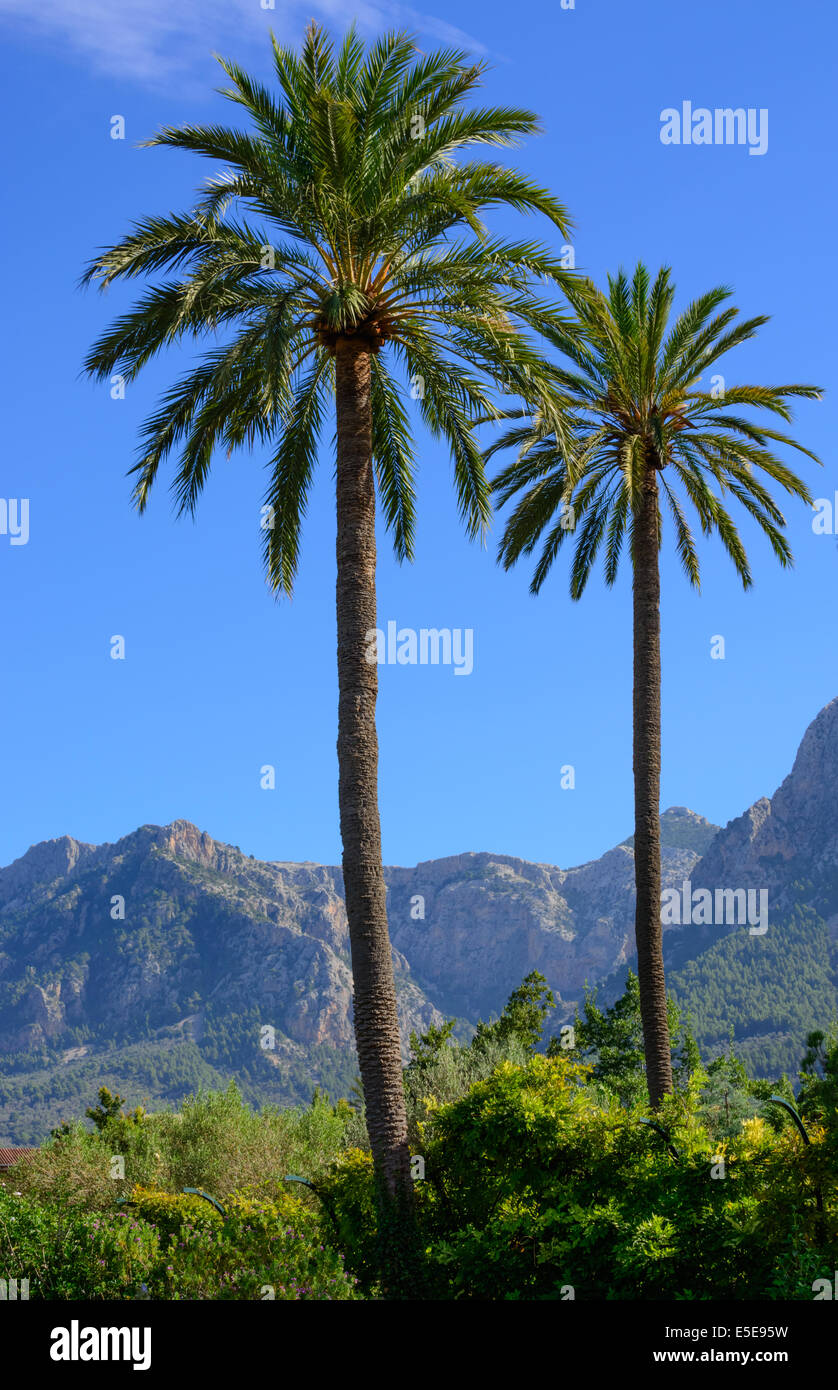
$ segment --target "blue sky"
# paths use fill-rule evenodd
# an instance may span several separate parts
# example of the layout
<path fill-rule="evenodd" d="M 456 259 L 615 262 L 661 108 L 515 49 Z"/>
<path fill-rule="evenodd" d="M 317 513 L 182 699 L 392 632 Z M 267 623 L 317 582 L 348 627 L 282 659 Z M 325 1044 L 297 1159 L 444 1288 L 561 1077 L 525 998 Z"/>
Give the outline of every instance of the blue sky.
<path fill-rule="evenodd" d="M 140 423 L 184 362 L 160 361 L 119 400 L 79 376 L 86 348 L 133 296 L 120 286 L 105 297 L 75 287 L 94 249 L 120 238 L 134 217 L 186 207 L 209 168 L 177 152 L 134 147 L 160 125 L 238 119 L 214 91 L 223 76 L 210 55 L 215 50 L 268 77 L 267 27 L 296 42 L 310 14 L 340 28 L 351 12 L 336 3 L 263 9 L 257 0 L 195 3 L 0 0 L 9 124 L 17 128 L 5 159 L 15 215 L 4 222 L 6 338 L 3 497 L 30 499 L 28 543 L 0 534 L 0 615 L 5 648 L 0 865 L 51 836 L 113 841 L 141 824 L 183 818 L 263 859 L 338 861 L 332 432 L 327 431 L 305 529 L 301 575 L 293 602 L 275 602 L 261 575 L 258 528 L 266 461 L 259 453 L 218 459 L 195 522 L 177 521 L 164 484 L 141 519 L 131 510 L 128 480 Z M 621 264 L 672 265 L 681 303 L 720 281 L 731 285 L 743 313 L 773 316 L 759 338 L 727 359 L 727 380 L 816 382 L 828 389 L 823 403 L 801 403 L 795 429 L 826 463 L 807 472 L 815 496 L 835 495 L 834 57 L 837 27 L 832 3 L 708 0 L 699 7 L 662 0 L 578 0 L 573 10 L 546 3 L 450 0 L 436 15 L 382 2 L 355 10 L 363 34 L 407 26 L 425 49 L 455 39 L 491 62 L 485 99 L 532 106 L 545 131 L 518 150 L 516 162 L 553 189 L 572 211 L 577 265 L 598 279 Z M 631 830 L 631 606 L 628 571 L 610 593 L 597 578 L 580 604 L 570 604 L 564 559 L 537 600 L 528 596 L 528 570 L 503 575 L 494 560 L 498 526 L 484 549 L 466 540 L 457 521 L 448 456 L 420 435 L 418 559 L 400 568 L 380 536 L 379 617 L 404 627 L 473 628 L 476 669 L 462 679 L 449 667 L 383 666 L 379 702 L 384 861 L 403 864 L 467 850 L 491 850 L 569 866 L 600 854 Z M 688 591 L 669 542 L 663 560 L 664 759 L 662 805 L 685 804 L 723 824 L 780 783 L 807 724 L 837 691 L 834 606 L 838 560 L 836 536 L 814 535 L 809 512 L 788 509 L 797 569 L 785 573 L 745 524 L 757 584 L 746 596 L 717 544 L 705 547 L 702 595 Z M 663 146 L 659 113 L 688 100 L 695 106 L 767 109 L 768 152 L 752 157 L 744 146 Z M 276 790 L 259 787 L 264 764 L 276 766 Z M 110 659 L 110 638 L 125 636 L 125 661 Z M 110 139 L 112 116 L 124 116 L 126 139 Z M 725 636 L 725 660 L 710 659 L 713 636 Z M 560 769 L 575 767 L 576 788 L 561 790 Z"/>

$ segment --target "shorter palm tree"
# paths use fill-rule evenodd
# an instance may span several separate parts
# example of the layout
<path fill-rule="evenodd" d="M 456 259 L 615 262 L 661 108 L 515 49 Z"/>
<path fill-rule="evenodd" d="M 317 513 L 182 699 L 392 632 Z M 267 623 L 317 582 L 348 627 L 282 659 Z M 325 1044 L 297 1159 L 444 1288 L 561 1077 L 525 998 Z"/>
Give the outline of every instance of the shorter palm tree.
<path fill-rule="evenodd" d="M 605 584 L 614 585 L 624 541 L 628 537 L 632 564 L 634 643 L 633 740 L 635 807 L 636 942 L 647 1078 L 652 1105 L 673 1089 L 662 950 L 660 827 L 660 554 L 663 509 L 671 514 L 678 554 L 690 584 L 700 588 L 699 557 L 684 505 L 691 504 L 703 535 L 718 534 L 746 590 L 753 582 L 745 547 L 723 499 L 729 494 L 758 523 L 783 567 L 793 563 L 783 516 L 765 481 L 811 504 L 808 487 L 775 453 L 777 444 L 819 459 L 792 438 L 740 412 L 751 409 L 791 420 L 790 397 L 819 398 L 819 388 L 807 385 L 725 387 L 717 376 L 710 391 L 701 382 L 725 353 L 754 336 L 766 317 L 739 321 L 727 288 L 712 289 L 687 307 L 667 333 L 675 290 L 668 268 L 661 269 L 652 285 L 648 270 L 639 263 L 631 282 L 623 272 L 608 280 L 608 296 L 587 281 L 565 287 L 578 321 L 570 333 L 547 326 L 544 332 L 568 361 L 554 369 L 554 405 L 549 421 L 538 407 L 505 416 L 516 421 L 485 453 L 514 448 L 517 456 L 493 482 L 501 506 L 520 494 L 503 533 L 498 557 L 507 570 L 542 543 L 530 590 L 538 594 L 565 539 L 575 537 L 569 589 L 574 601 L 581 597 L 603 544 Z"/>

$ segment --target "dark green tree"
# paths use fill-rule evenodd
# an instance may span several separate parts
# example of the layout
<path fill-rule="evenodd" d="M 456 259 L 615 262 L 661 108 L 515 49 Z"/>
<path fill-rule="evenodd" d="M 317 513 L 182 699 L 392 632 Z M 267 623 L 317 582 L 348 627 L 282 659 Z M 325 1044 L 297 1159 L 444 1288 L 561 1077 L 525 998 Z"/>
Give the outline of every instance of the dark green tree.
<path fill-rule="evenodd" d="M 88 1118 L 92 1119 L 97 1130 L 101 1132 L 105 1129 L 109 1122 L 120 1115 L 122 1107 L 125 1103 L 125 1098 L 115 1094 L 111 1094 L 108 1088 L 103 1086 L 98 1091 L 99 1104 L 95 1107 L 89 1107 L 85 1110 L 85 1114 Z"/>
<path fill-rule="evenodd" d="M 521 1042 L 530 1053 L 535 1051 L 541 1039 L 547 1015 L 555 1005 L 555 998 L 544 977 L 538 970 L 528 974 L 520 985 L 512 992 L 499 1018 L 491 1023 L 479 1022 L 471 1046 L 477 1052 L 483 1051 L 492 1043 L 505 1043 L 514 1038 Z"/>
<path fill-rule="evenodd" d="M 625 991 L 609 1008 L 601 1009 L 596 1002 L 596 991 L 586 988 L 583 1017 L 577 1011 L 574 1021 L 574 1054 L 577 1059 L 591 1066 L 593 1079 L 604 1084 L 626 1103 L 639 1101 L 647 1091 L 645 1052 L 643 1042 L 642 1012 L 638 975 L 628 970 Z M 700 1064 L 699 1051 L 688 1022 L 682 1018 L 681 1011 L 671 998 L 667 998 L 667 1032 L 673 1043 L 670 1064 L 675 1081 L 683 1086 Z M 562 1055 L 566 1051 L 560 1037 L 553 1037 L 548 1046 L 548 1056 Z"/>

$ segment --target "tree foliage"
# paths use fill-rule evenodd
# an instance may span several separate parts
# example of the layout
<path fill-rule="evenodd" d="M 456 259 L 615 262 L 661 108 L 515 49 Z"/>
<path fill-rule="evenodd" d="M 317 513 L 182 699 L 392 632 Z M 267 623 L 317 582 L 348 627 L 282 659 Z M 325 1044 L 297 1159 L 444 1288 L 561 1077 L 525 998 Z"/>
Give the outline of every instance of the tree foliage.
<path fill-rule="evenodd" d="M 570 594 L 580 599 L 601 549 L 607 586 L 615 583 L 625 539 L 631 549 L 647 471 L 656 470 L 661 500 L 659 530 L 662 539 L 664 509 L 669 511 L 681 565 L 691 585 L 700 586 L 699 554 L 688 514 L 692 510 L 703 536 L 718 535 L 745 588 L 753 582 L 746 550 L 726 503 L 728 495 L 757 523 L 783 567 L 792 563 L 784 516 L 771 493 L 771 484 L 811 505 L 809 488 L 781 459 L 779 450 L 790 447 L 819 463 L 815 455 L 786 433 L 765 422 L 765 416 L 791 421 L 791 399 L 821 397 L 819 388 L 807 384 L 727 386 L 715 370 L 728 352 L 753 338 L 767 317 L 740 320 L 726 287 L 713 288 L 690 303 L 669 327 L 675 291 L 668 267 L 654 277 L 639 263 L 630 279 L 623 271 L 608 280 L 607 295 L 588 280 L 564 289 L 578 316 L 572 333 L 549 326 L 545 335 L 566 360 L 553 371 L 554 409 L 550 417 L 540 409 L 508 412 L 507 419 L 517 421 L 486 450 L 487 457 L 503 449 L 515 454 L 493 482 L 501 506 L 517 498 L 501 539 L 499 556 L 506 569 L 541 546 L 530 589 L 538 593 L 564 543 L 573 537 Z"/>
<path fill-rule="evenodd" d="M 459 509 L 471 536 L 483 530 L 490 517 L 489 492 L 474 423 L 478 417 L 498 417 L 495 389 L 545 400 L 549 378 L 534 336 L 549 328 L 572 335 L 570 324 L 538 291 L 545 283 L 564 287 L 571 277 L 554 255 L 536 242 L 491 235 L 483 216 L 495 208 L 542 214 L 564 235 L 570 226 L 566 210 L 551 194 L 510 166 L 471 154 L 475 147 L 506 147 L 538 129 L 536 115 L 522 108 L 469 106 L 485 68 L 454 48 L 422 55 L 405 34 L 386 34 L 367 50 L 353 29 L 336 51 L 323 29 L 311 23 L 299 54 L 272 40 L 274 86 L 265 87 L 231 61 L 219 60 L 230 84 L 222 93 L 249 119 L 248 131 L 225 126 L 164 128 L 145 144 L 192 152 L 221 165 L 189 211 L 144 217 L 121 242 L 99 253 L 85 272 L 84 284 L 154 279 L 151 289 L 95 343 L 84 364 L 92 378 L 133 380 L 163 349 L 192 341 L 205 349 L 198 363 L 168 391 L 144 428 L 133 497 L 143 511 L 162 464 L 172 453 L 180 456 L 173 487 L 179 512 L 194 512 L 216 452 L 263 444 L 271 450 L 265 504 L 264 555 L 269 581 L 276 590 L 290 592 L 298 569 L 301 526 L 334 384 L 333 354 L 338 337 L 354 336 L 370 353 L 373 450 L 380 503 L 399 559 L 413 556 L 415 448 L 408 400 L 413 399 L 424 425 L 451 449 Z"/>

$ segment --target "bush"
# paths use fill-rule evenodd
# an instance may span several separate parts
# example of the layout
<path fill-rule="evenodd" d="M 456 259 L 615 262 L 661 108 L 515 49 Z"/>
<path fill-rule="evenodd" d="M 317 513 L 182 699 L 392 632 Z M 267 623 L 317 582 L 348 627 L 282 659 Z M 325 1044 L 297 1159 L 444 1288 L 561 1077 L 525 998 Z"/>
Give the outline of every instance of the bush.
<path fill-rule="evenodd" d="M 125 1299 L 149 1277 L 158 1257 L 158 1237 L 152 1226 L 122 1212 L 107 1218 L 77 1208 L 47 1206 L 24 1194 L 0 1186 L 0 1277 L 29 1280 L 29 1299 Z"/>
<path fill-rule="evenodd" d="M 117 1300 L 144 1298 L 179 1301 L 212 1299 L 343 1300 L 356 1297 L 354 1278 L 344 1272 L 342 1256 L 327 1241 L 320 1216 L 298 1199 L 282 1192 L 270 1200 L 251 1194 L 237 1194 L 228 1199 L 225 1218 L 201 1197 L 136 1188 L 130 1209 L 112 1213 L 84 1213 L 74 1207 L 64 1212 L 3 1188 L 0 1192 L 0 1278 L 28 1279 L 30 1299 Z"/>
<path fill-rule="evenodd" d="M 490 1076 L 503 1061 L 510 1061 L 523 1065 L 534 1052 L 543 1031 L 546 1017 L 556 1002 L 542 975 L 534 970 L 510 996 L 499 1018 L 490 1023 L 479 1023 L 470 1044 L 463 1046 L 452 1041 L 455 1022 L 452 1018 L 440 1027 L 432 1026 L 422 1035 L 410 1034 L 411 1061 L 404 1073 L 409 1139 L 413 1152 L 420 1152 L 422 1126 L 429 1104 L 445 1104 L 464 1097 L 472 1086 Z"/>
<path fill-rule="evenodd" d="M 148 1297 L 170 1300 L 234 1299 L 321 1300 L 355 1298 L 355 1280 L 344 1272 L 342 1256 L 327 1242 L 321 1218 L 300 1200 L 284 1192 L 270 1199 L 251 1193 L 237 1193 L 227 1199 L 224 1217 L 200 1197 L 140 1190 L 135 1193 L 134 1208 L 142 1220 L 156 1227 L 160 1240 L 160 1255 L 148 1279 Z"/>
<path fill-rule="evenodd" d="M 822 1131 L 813 1130 L 808 1149 L 790 1128 L 777 1135 L 763 1119 L 746 1120 L 737 1139 L 712 1143 L 696 1112 L 704 1075 L 698 1072 L 690 1089 L 665 1103 L 661 1121 L 679 1155 L 676 1160 L 661 1137 L 639 1122 L 649 1116 L 639 1107 L 625 1109 L 614 1100 L 599 1103 L 586 1085 L 585 1068 L 565 1059 L 534 1057 L 524 1069 L 505 1064 L 461 1101 L 430 1115 L 427 1170 L 441 1196 L 427 1210 L 430 1258 L 437 1271 L 437 1289 L 454 1297 L 561 1298 L 572 1288 L 577 1298 L 700 1298 L 812 1297 L 810 1269 L 833 1266 L 838 1254 L 838 1204 Z M 816 1211 L 815 1191 L 819 1185 L 826 1201 L 822 1219 Z"/>
<path fill-rule="evenodd" d="M 380 1276 L 377 1234 L 375 1192 L 372 1157 L 370 1153 L 357 1148 L 348 1150 L 333 1164 L 330 1173 L 320 1180 L 318 1187 L 333 1214 L 338 1230 L 338 1236 L 347 1266 L 366 1294 L 378 1293 Z"/>
<path fill-rule="evenodd" d="M 777 1130 L 759 1116 L 748 1120 L 727 1140 L 710 1137 L 699 1109 L 707 1077 L 699 1068 L 681 1094 L 668 1098 L 655 1120 L 665 1134 L 640 1122 L 652 1118 L 640 1104 L 628 1108 L 590 1081 L 590 1068 L 562 1056 L 535 1055 L 523 1067 L 506 1061 L 464 1096 L 444 1106 L 431 1102 L 421 1128 L 426 1180 L 416 1184 L 417 1212 L 428 1262 L 431 1293 L 438 1298 L 517 1299 L 694 1299 L 813 1298 L 812 1283 L 838 1263 L 838 1208 L 834 1172 L 823 1128 L 810 1127 L 812 1144 L 806 1147 L 791 1125 Z M 336 1205 L 348 1259 L 367 1288 L 374 1288 L 371 1163 L 365 1154 L 339 1159 L 326 1182 Z M 818 1187 L 823 1195 L 823 1214 L 815 1208 Z"/>
<path fill-rule="evenodd" d="M 513 994 L 499 1020 L 481 1027 L 467 1047 L 453 1042 L 450 1022 L 411 1039 L 412 1061 L 405 1074 L 411 1153 L 425 1164 L 413 1189 L 425 1268 L 416 1270 L 416 1297 L 488 1299 L 813 1299 L 815 1280 L 830 1279 L 838 1263 L 838 1029 L 809 1036 L 799 1101 L 811 1142 L 805 1144 L 786 1114 L 764 1102 L 774 1090 L 793 1098 L 790 1082 L 752 1081 L 732 1051 L 703 1069 L 687 1029 L 673 1055 L 677 1087 L 654 1116 L 643 1107 L 644 1079 L 636 983 L 630 978 L 624 1000 L 602 1013 L 590 998 L 572 1051 L 556 1040 L 546 1055 L 534 1053 L 552 998 L 537 972 Z M 179 1115 L 123 1114 L 119 1097 L 100 1090 L 100 1105 L 88 1112 L 97 1129 L 65 1125 L 43 1149 L 0 1179 L 0 1278 L 28 1279 L 32 1299 L 348 1299 L 381 1294 L 373 1170 L 362 1112 L 318 1094 L 307 1109 L 253 1113 L 233 1087 L 188 1099 Z M 314 1181 L 315 1192 L 281 1182 L 290 1171 Z M 223 1212 L 199 1196 L 181 1192 L 182 1187 L 202 1188 L 221 1200 Z"/>
<path fill-rule="evenodd" d="M 233 1083 L 225 1092 L 201 1093 L 184 1101 L 180 1113 L 148 1115 L 136 1110 L 131 1116 L 104 1112 L 93 1134 L 78 1123 L 57 1134 L 33 1156 L 33 1161 L 16 1169 L 15 1186 L 42 1201 L 94 1210 L 113 1208 L 135 1185 L 178 1192 L 185 1187 L 199 1187 L 219 1197 L 248 1186 L 271 1194 L 289 1171 L 314 1178 L 342 1151 L 347 1127 L 356 1117 L 345 1103 L 332 1106 L 327 1097 L 317 1094 L 309 1108 L 281 1110 L 271 1106 L 258 1113 L 245 1104 Z M 125 1179 L 111 1177 L 111 1161 L 116 1155 L 123 1159 Z"/>
<path fill-rule="evenodd" d="M 136 1187 L 131 1191 L 130 1210 L 145 1222 L 153 1226 L 161 1237 L 177 1236 L 185 1226 L 198 1230 L 210 1232 L 222 1224 L 223 1219 L 218 1209 L 204 1198 L 194 1194 L 178 1193 Z"/>
<path fill-rule="evenodd" d="M 124 1186 L 112 1180 L 110 1159 L 113 1151 L 98 1133 L 90 1134 L 81 1123 L 76 1123 L 38 1149 L 27 1162 L 21 1163 L 5 1175 L 5 1185 L 16 1189 L 37 1201 L 51 1204 L 62 1209 L 94 1210 L 112 1206 L 118 1197 L 124 1194 Z"/>

